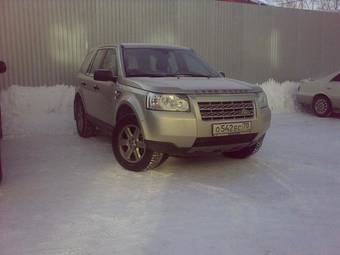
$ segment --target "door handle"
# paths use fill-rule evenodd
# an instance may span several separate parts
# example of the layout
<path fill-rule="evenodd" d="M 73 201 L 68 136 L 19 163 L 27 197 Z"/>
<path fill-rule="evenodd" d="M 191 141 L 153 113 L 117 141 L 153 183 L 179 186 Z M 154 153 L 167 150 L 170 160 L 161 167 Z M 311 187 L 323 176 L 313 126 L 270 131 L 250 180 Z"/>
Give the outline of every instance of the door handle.
<path fill-rule="evenodd" d="M 121 93 L 120 91 L 116 90 L 114 90 L 114 99 L 116 100 L 120 97 Z"/>
<path fill-rule="evenodd" d="M 86 83 L 85 82 L 81 82 L 82 87 L 83 86 L 86 86 Z"/>
<path fill-rule="evenodd" d="M 331 88 L 329 87 L 325 88 L 328 90 L 331 90 Z"/>
<path fill-rule="evenodd" d="M 96 84 L 93 88 L 96 90 L 99 90 L 100 89 Z"/>

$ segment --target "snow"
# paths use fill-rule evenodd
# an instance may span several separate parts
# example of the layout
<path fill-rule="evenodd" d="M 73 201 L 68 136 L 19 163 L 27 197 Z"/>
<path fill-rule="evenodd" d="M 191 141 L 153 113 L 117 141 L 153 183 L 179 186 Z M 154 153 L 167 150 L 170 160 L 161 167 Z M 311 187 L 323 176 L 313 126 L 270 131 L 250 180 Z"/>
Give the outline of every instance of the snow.
<path fill-rule="evenodd" d="M 7 90 L 2 92 L 1 97 L 1 101 L 3 125 L 3 132 L 5 136 L 14 137 L 41 134 L 75 134 L 73 112 L 74 86 L 59 85 L 51 87 L 28 87 L 13 85 Z M 296 91 L 299 83 L 289 82 L 279 83 L 271 79 L 264 83 L 259 85 L 263 88 L 267 95 L 270 107 L 274 113 L 280 113 L 295 112 L 299 111 L 295 98 Z"/>
<path fill-rule="evenodd" d="M 192 159 L 170 158 L 160 169 L 139 173 L 135 173 L 124 170 L 117 164 L 111 152 L 110 138 L 101 136 L 85 139 L 73 134 L 36 135 L 5 139 L 2 143 L 5 177 L 0 189 L 0 247 L 2 255 L 14 255 L 125 254 L 184 254 L 283 255 L 289 254 L 328 255 L 338 255 L 340 248 L 340 185 L 339 160 L 340 143 L 335 138 L 340 129 L 340 120 L 335 118 L 320 119 L 308 114 L 297 113 L 273 114 L 272 126 L 259 153 L 246 160 L 234 160 L 215 155 Z"/>
<path fill-rule="evenodd" d="M 296 95 L 299 83 L 295 82 L 287 81 L 280 83 L 272 79 L 259 85 L 266 93 L 268 98 L 268 102 L 271 109 L 273 113 L 285 113 L 289 112 L 291 113 L 299 111 L 299 107 L 296 100 Z"/>
<path fill-rule="evenodd" d="M 1 96 L 2 123 L 3 127 L 4 136 L 15 137 L 27 135 L 46 134 L 73 134 L 75 131 L 74 127 L 73 112 L 74 87 L 64 85 L 60 85 L 49 87 L 28 87 L 13 85 L 8 90 L 2 91 Z"/>
<path fill-rule="evenodd" d="M 309 114 L 298 112 L 294 99 L 296 84 L 288 82 L 281 84 L 271 81 L 261 85 L 268 94 L 269 102 L 274 112 L 272 124 L 261 150 L 251 158 L 243 160 L 235 160 L 213 155 L 197 158 L 171 158 L 161 167 L 151 171 L 135 173 L 122 169 L 113 157 L 110 138 L 105 136 L 84 139 L 77 136 L 72 113 L 74 88 L 66 86 L 32 88 L 13 86 L 1 95 L 5 136 L 1 143 L 4 179 L 0 189 L 0 245 L 1 255 L 29 255 L 138 254 L 191 254 L 276 255 L 297 254 L 320 255 L 338 255 L 340 248 L 340 188 L 339 157 L 340 145 L 338 137 L 340 126 L 339 117 L 321 119 Z"/>

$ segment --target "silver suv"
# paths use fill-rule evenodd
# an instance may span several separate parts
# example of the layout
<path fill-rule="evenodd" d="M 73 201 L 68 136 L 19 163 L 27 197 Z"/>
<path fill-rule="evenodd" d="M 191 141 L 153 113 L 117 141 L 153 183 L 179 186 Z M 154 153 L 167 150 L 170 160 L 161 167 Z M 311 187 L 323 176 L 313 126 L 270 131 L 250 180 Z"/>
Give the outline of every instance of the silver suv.
<path fill-rule="evenodd" d="M 112 135 L 112 145 L 114 154 L 118 162 L 126 169 L 137 171 L 157 167 L 170 156 L 194 155 L 203 152 L 214 152 L 237 158 L 245 158 L 256 152 L 261 146 L 266 132 L 270 125 L 271 115 L 266 96 L 260 87 L 239 81 L 225 78 L 223 74 L 218 72 L 203 60 L 190 48 L 160 45 L 140 44 L 119 44 L 121 45 L 104 46 L 92 49 L 86 57 L 80 69 L 74 103 L 74 113 L 78 132 L 81 137 L 89 137 L 95 135 L 98 128 L 106 131 Z"/>

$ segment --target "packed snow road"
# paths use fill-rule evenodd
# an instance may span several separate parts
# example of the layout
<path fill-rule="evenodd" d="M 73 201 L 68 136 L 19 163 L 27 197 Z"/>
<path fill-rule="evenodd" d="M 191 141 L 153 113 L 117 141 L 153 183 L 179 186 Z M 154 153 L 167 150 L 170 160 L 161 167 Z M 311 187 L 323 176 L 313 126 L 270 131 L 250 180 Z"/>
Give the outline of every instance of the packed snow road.
<path fill-rule="evenodd" d="M 338 118 L 320 119 L 307 114 L 274 114 L 272 126 L 261 151 L 251 158 L 244 160 L 227 159 L 219 156 L 189 159 L 172 158 L 158 169 L 146 172 L 134 173 L 122 169 L 113 157 L 109 138 L 102 136 L 89 139 L 79 138 L 76 134 L 58 135 L 33 135 L 6 139 L 2 143 L 5 178 L 0 190 L 0 249 L 2 255 L 53 254 L 231 254 L 276 254 L 293 254 L 326 255 L 339 254 L 340 246 L 340 145 L 339 140 L 340 122 Z"/>

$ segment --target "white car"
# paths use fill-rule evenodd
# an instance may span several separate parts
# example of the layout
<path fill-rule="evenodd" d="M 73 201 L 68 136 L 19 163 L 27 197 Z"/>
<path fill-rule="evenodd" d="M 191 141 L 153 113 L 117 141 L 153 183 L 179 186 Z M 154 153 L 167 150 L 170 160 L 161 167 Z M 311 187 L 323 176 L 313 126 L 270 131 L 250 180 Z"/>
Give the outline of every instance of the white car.
<path fill-rule="evenodd" d="M 302 82 L 298 89 L 297 98 L 298 102 L 302 104 L 311 106 L 315 114 L 320 117 L 325 117 L 330 116 L 333 112 L 338 113 L 340 112 L 340 71 L 338 71 L 322 78 L 312 79 L 302 81 Z"/>

